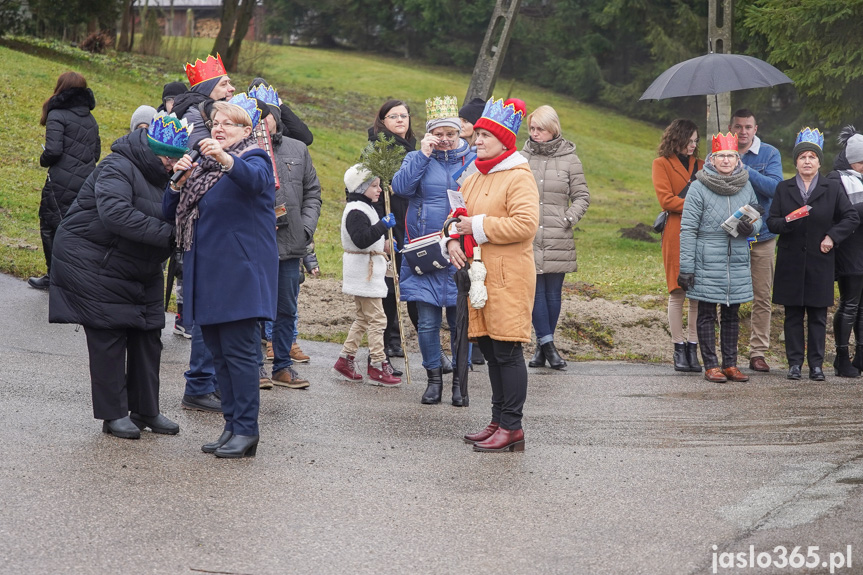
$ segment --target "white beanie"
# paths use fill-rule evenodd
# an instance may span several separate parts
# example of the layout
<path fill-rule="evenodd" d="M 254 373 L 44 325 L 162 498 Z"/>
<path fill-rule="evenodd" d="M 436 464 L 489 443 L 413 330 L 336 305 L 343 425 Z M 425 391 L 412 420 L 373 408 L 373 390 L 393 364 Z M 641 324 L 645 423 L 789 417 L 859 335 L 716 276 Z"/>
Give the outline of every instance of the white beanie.
<path fill-rule="evenodd" d="M 376 178 L 370 171 L 360 164 L 355 164 L 348 169 L 344 176 L 344 183 L 349 193 L 364 193 L 368 186 L 366 185 Z"/>
<path fill-rule="evenodd" d="M 426 132 L 430 132 L 436 128 L 441 127 L 450 127 L 458 131 L 462 130 L 461 129 L 461 120 L 457 117 L 453 118 L 446 118 L 431 120 L 427 122 L 426 127 Z"/>
<path fill-rule="evenodd" d="M 847 141 L 845 151 L 846 158 L 849 164 L 860 162 L 863 162 L 863 135 L 859 134 L 853 134 Z"/>
<path fill-rule="evenodd" d="M 147 105 L 142 105 L 137 108 L 131 117 L 130 127 L 130 131 L 134 130 L 141 124 L 147 124 L 148 126 L 153 123 L 153 119 L 157 112 L 155 108 Z"/>

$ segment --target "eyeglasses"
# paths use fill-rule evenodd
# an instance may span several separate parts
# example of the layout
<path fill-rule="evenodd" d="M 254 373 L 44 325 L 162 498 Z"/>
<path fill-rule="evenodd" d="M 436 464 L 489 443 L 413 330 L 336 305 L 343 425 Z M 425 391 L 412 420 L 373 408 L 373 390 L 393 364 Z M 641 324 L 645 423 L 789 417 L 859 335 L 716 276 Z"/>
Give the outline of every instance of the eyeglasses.
<path fill-rule="evenodd" d="M 739 156 L 736 154 L 714 154 L 712 155 L 713 159 L 721 161 L 730 161 L 735 159 Z"/>
<path fill-rule="evenodd" d="M 689 142 L 691 144 L 697 145 L 699 143 L 700 139 L 698 138 L 693 138 L 695 139 L 690 139 Z"/>
<path fill-rule="evenodd" d="M 384 117 L 391 120 L 403 119 L 401 120 L 404 120 L 410 118 L 410 114 L 391 114 Z"/>
<path fill-rule="evenodd" d="M 239 127 L 244 127 L 240 124 L 237 124 L 230 122 L 207 121 L 205 124 L 209 130 L 220 127 L 224 128 Z"/>

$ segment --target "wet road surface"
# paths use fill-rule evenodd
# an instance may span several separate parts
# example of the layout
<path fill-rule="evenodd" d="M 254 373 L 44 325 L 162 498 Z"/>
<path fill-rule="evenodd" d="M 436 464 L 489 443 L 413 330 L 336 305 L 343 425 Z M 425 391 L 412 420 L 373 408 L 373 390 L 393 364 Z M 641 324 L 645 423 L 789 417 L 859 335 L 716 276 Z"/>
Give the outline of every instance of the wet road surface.
<path fill-rule="evenodd" d="M 312 362 L 295 367 L 313 383 L 309 390 L 262 390 L 261 439 L 257 457 L 234 462 L 200 453 L 200 446 L 220 435 L 221 416 L 180 409 L 189 342 L 164 331 L 161 410 L 181 425 L 179 436 L 144 434 L 137 442 L 104 435 L 92 417 L 85 336 L 73 326 L 47 324 L 47 296 L 10 277 L 0 275 L 0 573 L 241 573 L 469 573 L 700 574 L 717 573 L 827 573 L 829 552 L 852 552 L 852 568 L 834 566 L 835 573 L 863 573 L 863 468 L 861 380 L 838 380 L 829 369 L 827 383 L 789 383 L 781 369 L 746 384 L 711 385 L 697 375 L 673 373 L 671 366 L 618 363 L 571 363 L 568 371 L 532 370 L 525 418 L 526 452 L 513 454 L 474 454 L 460 435 L 482 428 L 489 420 L 489 390 L 484 365 L 471 375 L 471 407 L 420 405 L 425 379 L 418 355 L 412 355 L 414 383 L 396 390 L 334 381 L 329 372 L 340 346 L 302 341 Z M 800 551 L 815 569 L 784 567 L 779 546 Z M 741 552 L 745 567 L 723 568 Z"/>

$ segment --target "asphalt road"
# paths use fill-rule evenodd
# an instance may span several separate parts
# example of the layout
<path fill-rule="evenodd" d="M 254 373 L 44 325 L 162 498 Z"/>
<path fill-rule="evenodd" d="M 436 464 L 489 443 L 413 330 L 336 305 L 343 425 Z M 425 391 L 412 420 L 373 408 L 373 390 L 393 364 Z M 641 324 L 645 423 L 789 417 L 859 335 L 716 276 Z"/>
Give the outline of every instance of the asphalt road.
<path fill-rule="evenodd" d="M 340 349 L 336 344 L 301 342 L 312 361 L 298 369 L 313 382 L 308 391 L 277 389 L 262 392 L 261 442 L 256 459 L 220 460 L 200 452 L 200 446 L 220 435 L 220 416 L 180 409 L 189 343 L 166 331 L 163 338 L 161 407 L 182 428 L 179 436 L 156 436 L 146 431 L 138 442 L 101 434 L 101 423 L 92 418 L 85 336 L 73 326 L 47 324 L 47 295 L 10 276 L 0 279 L 0 574 L 208 573 L 265 574 L 300 573 L 550 573 L 573 574 L 828 573 L 863 573 L 863 448 L 861 444 L 861 381 L 837 380 L 829 369 L 827 383 L 789 383 L 781 373 L 754 376 L 750 384 L 712 385 L 695 375 L 675 374 L 670 366 L 595 362 L 571 364 L 566 373 L 532 369 L 525 419 L 525 453 L 477 454 L 460 437 L 488 423 L 490 391 L 483 366 L 471 375 L 471 407 L 420 405 L 425 379 L 418 356 L 412 356 L 414 383 L 396 390 L 335 381 L 328 373 Z"/>

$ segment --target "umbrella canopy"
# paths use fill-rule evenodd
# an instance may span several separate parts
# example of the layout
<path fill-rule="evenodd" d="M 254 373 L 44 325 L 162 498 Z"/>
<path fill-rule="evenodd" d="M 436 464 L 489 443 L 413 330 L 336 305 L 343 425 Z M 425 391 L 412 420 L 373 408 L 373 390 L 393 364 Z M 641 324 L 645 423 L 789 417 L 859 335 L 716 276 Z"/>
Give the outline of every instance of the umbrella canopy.
<path fill-rule="evenodd" d="M 641 96 L 639 100 L 662 99 L 689 96 L 710 95 L 739 90 L 772 86 L 787 83 L 793 83 L 789 77 L 771 65 L 759 59 L 744 55 L 711 53 L 676 64 L 661 74 Z"/>

